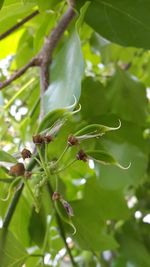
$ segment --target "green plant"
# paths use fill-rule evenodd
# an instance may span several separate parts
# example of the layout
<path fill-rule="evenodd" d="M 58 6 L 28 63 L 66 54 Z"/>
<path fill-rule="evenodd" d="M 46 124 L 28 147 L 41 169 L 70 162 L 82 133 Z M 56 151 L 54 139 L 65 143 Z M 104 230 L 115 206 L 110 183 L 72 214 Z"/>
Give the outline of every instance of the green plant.
<path fill-rule="evenodd" d="M 134 267 L 149 267 L 150 253 L 149 225 L 146 219 L 149 215 L 149 120 L 149 105 L 148 94 L 150 85 L 149 72 L 149 27 L 149 12 L 150 4 L 147 0 L 139 1 L 131 1 L 95 0 L 91 1 L 77 0 L 58 1 L 54 0 L 13 0 L 0 1 L 0 80 L 0 129 L 1 133 L 0 166 L 0 217 L 2 226 L 0 230 L 0 267 L 77 266 L 126 267 L 130 265 Z"/>

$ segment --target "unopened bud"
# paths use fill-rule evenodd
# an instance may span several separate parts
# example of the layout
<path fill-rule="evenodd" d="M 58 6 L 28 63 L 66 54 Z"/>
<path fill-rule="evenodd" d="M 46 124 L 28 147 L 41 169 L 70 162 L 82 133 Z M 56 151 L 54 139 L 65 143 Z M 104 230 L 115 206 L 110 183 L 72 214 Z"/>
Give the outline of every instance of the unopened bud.
<path fill-rule="evenodd" d="M 25 168 L 23 163 L 18 163 L 14 165 L 10 168 L 10 172 L 9 170 L 10 175 L 19 176 L 23 176 L 25 172 Z"/>
<path fill-rule="evenodd" d="M 72 135 L 71 134 L 68 138 L 68 145 L 72 146 L 80 144 L 79 143 L 79 142 L 77 138 L 78 137 L 76 137 Z"/>
<path fill-rule="evenodd" d="M 82 160 L 82 161 L 86 162 L 88 157 L 87 156 L 85 152 L 81 149 L 76 156 L 78 160 Z"/>
<path fill-rule="evenodd" d="M 38 144 L 42 144 L 44 140 L 42 135 L 36 135 L 34 136 L 33 137 L 33 143 Z"/>
<path fill-rule="evenodd" d="M 30 158 L 31 158 L 32 154 L 31 154 L 30 150 L 29 150 L 25 148 L 24 148 L 21 153 L 23 159 Z"/>

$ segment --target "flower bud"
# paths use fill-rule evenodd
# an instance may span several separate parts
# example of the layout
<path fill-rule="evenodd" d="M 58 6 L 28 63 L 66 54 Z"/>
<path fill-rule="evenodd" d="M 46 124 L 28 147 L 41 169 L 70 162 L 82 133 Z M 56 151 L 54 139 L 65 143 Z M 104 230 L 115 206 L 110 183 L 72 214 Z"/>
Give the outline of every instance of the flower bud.
<path fill-rule="evenodd" d="M 18 163 L 14 165 L 10 168 L 10 172 L 9 170 L 10 175 L 19 176 L 23 176 L 25 172 L 25 168 L 23 163 Z"/>
<path fill-rule="evenodd" d="M 68 138 L 68 145 L 71 146 L 78 145 L 79 143 L 78 138 L 72 135 L 71 134 Z"/>
<path fill-rule="evenodd" d="M 31 158 L 31 154 L 32 155 L 30 151 L 31 150 L 29 150 L 25 148 L 24 148 L 21 153 L 23 159 L 30 158 Z"/>
<path fill-rule="evenodd" d="M 88 157 L 87 156 L 85 152 L 81 149 L 77 154 L 76 156 L 78 160 L 82 160 L 82 161 L 86 162 Z"/>
<path fill-rule="evenodd" d="M 33 136 L 33 143 L 38 144 L 42 144 L 44 140 L 42 135 L 38 134 L 40 135 L 37 135 Z"/>

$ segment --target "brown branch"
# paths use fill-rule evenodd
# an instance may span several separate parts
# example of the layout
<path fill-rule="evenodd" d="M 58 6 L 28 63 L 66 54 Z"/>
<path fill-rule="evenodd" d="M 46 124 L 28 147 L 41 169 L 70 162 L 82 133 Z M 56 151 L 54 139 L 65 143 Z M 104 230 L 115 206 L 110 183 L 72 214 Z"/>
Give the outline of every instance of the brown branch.
<path fill-rule="evenodd" d="M 52 56 L 53 52 L 59 41 L 64 32 L 67 28 L 69 24 L 75 15 L 75 11 L 73 7 L 73 5 L 74 4 L 70 4 L 66 12 L 62 17 L 55 28 L 53 30 L 46 39 L 44 44 L 39 54 L 39 58 L 41 58 L 41 68 L 43 69 L 43 73 L 42 74 L 44 77 L 43 81 L 44 85 L 43 86 L 45 90 L 47 89 L 49 82 L 49 64 L 50 64 L 52 60 Z M 73 1 L 72 2 L 70 1 L 72 3 Z"/>
<path fill-rule="evenodd" d="M 12 82 L 20 77 L 31 67 L 36 66 L 38 65 L 38 61 L 36 57 L 33 58 L 23 67 L 19 70 L 14 73 L 11 77 L 3 82 L 0 82 L 0 90 L 12 83 Z"/>
<path fill-rule="evenodd" d="M 75 0 L 67 0 L 69 6 L 68 8 L 61 18 L 57 25 L 52 31 L 47 38 L 46 38 L 43 46 L 39 53 L 33 58 L 29 61 L 29 63 L 19 70 L 14 74 L 7 80 L 3 82 L 0 83 L 0 90 L 10 84 L 15 80 L 21 76 L 26 72 L 28 68 L 36 66 L 40 67 L 40 87 L 41 91 L 40 95 L 41 100 L 41 104 L 40 119 L 42 119 L 44 115 L 43 101 L 43 97 L 44 93 L 48 87 L 49 83 L 50 83 L 49 66 L 51 64 L 53 52 L 63 34 L 74 17 L 76 13 L 74 9 L 75 4 Z"/>
<path fill-rule="evenodd" d="M 5 38 L 11 34 L 12 33 L 19 28 L 28 21 L 34 17 L 39 14 L 39 11 L 37 10 L 35 11 L 23 19 L 19 22 L 17 23 L 5 32 L 0 35 L 0 40 L 4 39 Z"/>
<path fill-rule="evenodd" d="M 60 20 L 57 25 L 45 40 L 45 42 L 38 56 L 40 63 L 41 61 L 40 70 L 40 91 L 41 89 L 40 96 L 41 102 L 40 115 L 40 119 L 41 121 L 44 115 L 44 106 L 43 99 L 44 93 L 47 89 L 50 82 L 49 64 L 50 65 L 52 61 L 52 56 L 53 52 L 59 41 L 64 32 L 67 28 L 69 24 L 72 20 L 75 15 L 74 4 L 74 0 L 70 0 L 72 1 L 69 1 L 69 6 L 67 10 L 64 14 Z"/>

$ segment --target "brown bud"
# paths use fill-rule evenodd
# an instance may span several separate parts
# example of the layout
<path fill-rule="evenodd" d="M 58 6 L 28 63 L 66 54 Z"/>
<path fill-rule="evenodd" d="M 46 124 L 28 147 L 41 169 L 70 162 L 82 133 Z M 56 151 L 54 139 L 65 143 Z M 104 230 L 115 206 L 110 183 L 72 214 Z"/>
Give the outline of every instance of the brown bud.
<path fill-rule="evenodd" d="M 51 135 L 47 135 L 43 137 L 45 143 L 47 143 L 47 144 L 51 142 L 53 139 Z"/>
<path fill-rule="evenodd" d="M 60 193 L 56 192 L 54 192 L 52 196 L 52 200 L 57 200 L 61 199 L 61 197 Z"/>
<path fill-rule="evenodd" d="M 81 160 L 85 162 L 87 161 L 87 156 L 85 152 L 81 149 L 76 156 L 78 160 Z"/>
<path fill-rule="evenodd" d="M 25 148 L 24 148 L 21 153 L 23 159 L 30 158 L 31 158 L 31 154 L 32 155 L 30 151 L 31 150 L 29 150 Z"/>
<path fill-rule="evenodd" d="M 38 144 L 42 144 L 44 140 L 42 135 L 38 134 L 40 135 L 37 135 L 33 136 L 33 143 Z"/>
<path fill-rule="evenodd" d="M 9 173 L 12 175 L 17 176 L 23 176 L 25 172 L 25 168 L 23 163 L 18 163 L 14 165 L 13 165 L 10 169 Z"/>
<path fill-rule="evenodd" d="M 74 216 L 72 207 L 71 206 L 66 200 L 62 199 L 60 200 L 68 215 L 70 216 Z"/>
<path fill-rule="evenodd" d="M 76 139 L 78 138 L 72 135 L 71 134 L 68 138 L 68 145 L 73 146 L 74 145 L 78 145 L 79 143 L 78 139 Z"/>

